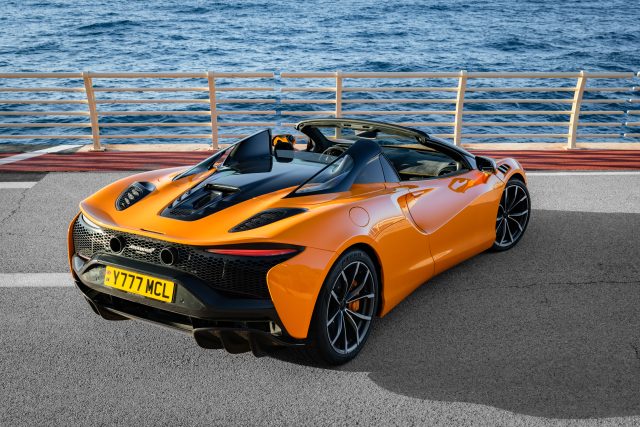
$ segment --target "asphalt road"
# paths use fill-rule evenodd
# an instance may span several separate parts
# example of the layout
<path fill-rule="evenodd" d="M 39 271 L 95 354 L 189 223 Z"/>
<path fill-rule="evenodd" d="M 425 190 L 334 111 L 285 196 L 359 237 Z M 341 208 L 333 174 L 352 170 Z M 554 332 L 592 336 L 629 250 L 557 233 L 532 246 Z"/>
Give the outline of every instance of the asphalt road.
<path fill-rule="evenodd" d="M 359 424 L 461 424 L 465 425 L 612 424 L 639 425 L 640 421 L 640 175 L 612 175 L 530 176 L 530 186 L 534 208 L 528 232 L 518 246 L 507 253 L 485 253 L 431 280 L 383 319 L 378 319 L 365 349 L 353 362 L 334 370 L 308 366 L 286 351 L 264 358 L 200 349 L 189 336 L 136 321 L 108 322 L 94 315 L 66 276 L 66 228 L 82 197 L 123 174 L 65 174 L 24 177 L 0 176 L 0 181 L 31 180 L 39 181 L 30 189 L 0 189 L 0 425 L 168 425 Z"/>

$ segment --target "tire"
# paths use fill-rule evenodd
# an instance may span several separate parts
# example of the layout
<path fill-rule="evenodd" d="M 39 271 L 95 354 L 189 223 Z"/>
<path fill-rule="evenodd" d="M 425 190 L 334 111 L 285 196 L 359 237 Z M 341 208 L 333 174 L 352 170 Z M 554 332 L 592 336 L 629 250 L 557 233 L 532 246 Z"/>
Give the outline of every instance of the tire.
<path fill-rule="evenodd" d="M 356 249 L 345 252 L 334 264 L 326 278 L 319 294 L 310 328 L 311 343 L 306 349 L 307 354 L 320 363 L 330 365 L 341 365 L 351 360 L 362 350 L 371 330 L 371 325 L 378 308 L 380 286 L 376 269 L 371 259 L 364 251 Z"/>
<path fill-rule="evenodd" d="M 493 251 L 505 251 L 510 249 L 518 243 L 524 234 L 529 222 L 531 210 L 531 206 L 530 195 L 524 182 L 517 178 L 513 178 L 507 182 L 501 198 L 496 221 L 496 238 L 492 247 Z"/>

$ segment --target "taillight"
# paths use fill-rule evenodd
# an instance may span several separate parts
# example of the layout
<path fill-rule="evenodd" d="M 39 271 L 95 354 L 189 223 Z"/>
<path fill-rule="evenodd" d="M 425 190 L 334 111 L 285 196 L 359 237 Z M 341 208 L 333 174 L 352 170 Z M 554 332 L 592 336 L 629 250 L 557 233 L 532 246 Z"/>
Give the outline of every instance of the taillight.
<path fill-rule="evenodd" d="M 279 256 L 284 255 L 293 254 L 299 251 L 299 250 L 291 248 L 255 249 L 240 249 L 242 248 L 234 249 L 219 249 L 214 248 L 205 250 L 209 252 L 222 255 L 236 256 L 255 257 L 262 257 Z"/>

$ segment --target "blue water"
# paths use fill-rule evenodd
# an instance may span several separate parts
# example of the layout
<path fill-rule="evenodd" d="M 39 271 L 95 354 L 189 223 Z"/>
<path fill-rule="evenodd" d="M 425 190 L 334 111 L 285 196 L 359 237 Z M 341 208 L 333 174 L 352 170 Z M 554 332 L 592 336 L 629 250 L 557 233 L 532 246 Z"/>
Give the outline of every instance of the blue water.
<path fill-rule="evenodd" d="M 640 2 L 627 0 L 569 1 L 546 0 L 530 1 L 390 1 L 290 2 L 279 0 L 267 2 L 243 1 L 79 1 L 4 1 L 0 10 L 0 72 L 37 71 L 278 71 L 450 71 L 454 70 L 541 71 L 640 71 Z M 71 129 L 70 134 L 86 130 Z"/>
<path fill-rule="evenodd" d="M 565 1 L 550 0 L 528 1 L 364 1 L 309 2 L 272 0 L 268 2 L 242 1 L 44 1 L 4 1 L 0 15 L 0 71 L 72 71 L 89 69 L 95 71 L 131 70 L 186 71 L 205 69 L 226 70 L 336 70 L 398 71 L 467 69 L 472 70 L 600 70 L 637 71 L 640 66 L 640 2 L 627 0 Z"/>

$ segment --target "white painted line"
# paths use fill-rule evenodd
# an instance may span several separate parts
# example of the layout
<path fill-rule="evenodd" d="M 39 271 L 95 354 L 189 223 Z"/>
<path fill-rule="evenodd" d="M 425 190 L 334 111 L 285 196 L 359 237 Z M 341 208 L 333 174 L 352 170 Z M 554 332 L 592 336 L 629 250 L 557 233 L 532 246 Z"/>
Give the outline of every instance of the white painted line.
<path fill-rule="evenodd" d="M 65 145 L 60 145 L 54 146 L 44 149 L 34 151 L 30 152 L 21 153 L 16 155 L 3 158 L 0 159 L 0 165 L 7 164 L 23 160 L 39 156 L 44 154 L 57 152 L 75 148 L 81 147 L 81 145 L 76 145 L 69 144 Z"/>
<path fill-rule="evenodd" d="M 73 280 L 70 273 L 0 273 L 0 288 L 37 287 L 73 287 Z"/>
<path fill-rule="evenodd" d="M 29 189 L 33 187 L 37 182 L 16 181 L 14 182 L 0 182 L 0 189 Z"/>
<path fill-rule="evenodd" d="M 526 172 L 526 176 L 633 176 L 640 175 L 640 171 L 594 171 L 572 172 L 568 171 L 564 172 L 561 171 L 557 172 Z"/>

